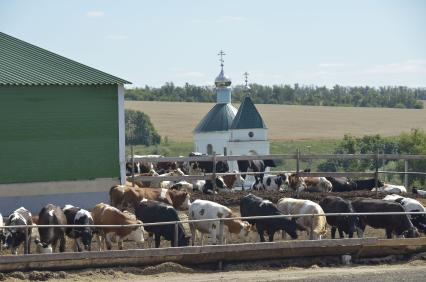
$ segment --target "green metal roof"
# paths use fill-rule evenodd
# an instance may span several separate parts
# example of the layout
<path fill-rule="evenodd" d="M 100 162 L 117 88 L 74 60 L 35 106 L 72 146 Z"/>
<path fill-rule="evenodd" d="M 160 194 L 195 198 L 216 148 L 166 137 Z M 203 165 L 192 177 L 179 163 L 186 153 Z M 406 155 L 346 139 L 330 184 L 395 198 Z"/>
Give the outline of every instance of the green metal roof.
<path fill-rule="evenodd" d="M 129 84 L 130 82 L 87 66 L 21 40 L 0 32 L 0 85 L 89 85 L 112 84 Z"/>
<path fill-rule="evenodd" d="M 243 102 L 240 106 L 236 116 L 235 117 L 231 126 L 231 129 L 239 129 L 262 128 L 267 128 L 261 116 L 257 110 L 250 97 L 246 95 Z"/>
<path fill-rule="evenodd" d="M 230 127 L 235 116 L 237 111 L 233 105 L 229 103 L 219 103 L 214 106 L 201 121 L 197 126 L 194 131 L 197 133 L 201 132 L 222 131 L 227 131 Z"/>

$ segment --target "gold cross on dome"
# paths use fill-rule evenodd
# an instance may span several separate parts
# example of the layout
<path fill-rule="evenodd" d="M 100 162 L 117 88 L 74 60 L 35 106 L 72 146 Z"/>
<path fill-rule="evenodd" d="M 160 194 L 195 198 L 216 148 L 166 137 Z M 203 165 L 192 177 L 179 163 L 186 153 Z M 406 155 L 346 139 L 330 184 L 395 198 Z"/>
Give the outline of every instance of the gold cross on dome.
<path fill-rule="evenodd" d="M 219 50 L 221 51 L 218 53 L 218 56 L 220 56 L 221 67 L 223 68 L 224 64 L 223 65 L 224 61 L 223 56 L 225 56 L 226 55 L 223 50 Z"/>

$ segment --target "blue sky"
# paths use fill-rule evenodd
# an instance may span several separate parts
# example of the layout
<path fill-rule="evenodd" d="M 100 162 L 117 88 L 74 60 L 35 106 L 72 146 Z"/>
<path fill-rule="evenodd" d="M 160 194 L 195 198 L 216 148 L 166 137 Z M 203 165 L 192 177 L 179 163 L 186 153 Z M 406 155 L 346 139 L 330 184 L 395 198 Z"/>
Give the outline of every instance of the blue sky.
<path fill-rule="evenodd" d="M 225 50 L 225 72 L 232 78 L 234 85 L 243 83 L 242 73 L 246 71 L 250 73 L 249 81 L 264 84 L 306 84 L 331 86 L 335 84 L 380 86 L 385 85 L 401 85 L 426 87 L 426 1 L 403 0 L 371 1 L 360 0 L 320 1 L 268 1 L 207 0 L 157 1 L 92 1 L 84 0 L 62 1 L 12 1 L 0 0 L 0 31 L 11 35 L 83 63 L 132 81 L 134 86 L 159 86 L 168 80 L 180 85 L 186 82 L 199 85 L 211 85 L 220 68 L 217 54 L 220 49 Z"/>

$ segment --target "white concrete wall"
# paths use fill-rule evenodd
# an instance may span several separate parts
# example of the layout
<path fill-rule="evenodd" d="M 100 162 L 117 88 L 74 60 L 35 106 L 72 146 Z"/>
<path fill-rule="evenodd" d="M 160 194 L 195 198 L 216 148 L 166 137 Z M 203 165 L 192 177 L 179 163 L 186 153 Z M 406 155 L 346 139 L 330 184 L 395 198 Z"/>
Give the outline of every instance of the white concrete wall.
<path fill-rule="evenodd" d="M 104 178 L 106 179 L 100 179 L 76 181 L 39 182 L 29 183 L 5 184 L 0 184 L 0 212 L 3 216 L 8 215 L 14 210 L 22 206 L 28 209 L 32 212 L 39 212 L 42 207 L 49 203 L 61 206 L 68 204 L 88 209 L 92 208 L 97 204 L 102 202 L 109 203 L 109 190 L 114 185 L 120 184 L 118 179 Z"/>
<path fill-rule="evenodd" d="M 213 146 L 213 152 L 216 152 L 216 154 L 224 154 L 224 147 L 228 147 L 229 133 L 228 131 L 215 131 L 217 132 L 198 133 L 194 133 L 194 150 L 198 152 L 207 154 L 207 145 L 210 144 Z M 227 154 L 229 155 L 229 147 L 227 150 Z"/>
<path fill-rule="evenodd" d="M 233 141 L 251 141 L 268 140 L 267 131 L 267 129 L 263 129 L 257 128 L 255 129 L 235 129 L 231 130 L 231 136 L 230 140 Z M 253 132 L 253 137 L 249 137 L 249 132 Z"/>

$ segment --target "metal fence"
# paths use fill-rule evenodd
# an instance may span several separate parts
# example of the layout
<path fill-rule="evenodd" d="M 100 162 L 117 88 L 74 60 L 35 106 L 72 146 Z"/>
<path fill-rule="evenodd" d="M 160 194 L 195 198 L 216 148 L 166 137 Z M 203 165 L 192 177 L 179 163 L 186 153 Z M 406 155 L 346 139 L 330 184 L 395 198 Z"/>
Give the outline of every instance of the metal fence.
<path fill-rule="evenodd" d="M 158 163 L 159 162 L 190 162 L 211 161 L 213 165 L 212 173 L 206 173 L 203 175 L 169 176 L 163 176 L 161 180 L 170 180 L 174 181 L 185 180 L 189 181 L 196 180 L 214 180 L 216 176 L 233 175 L 236 173 L 216 173 L 216 165 L 218 161 L 258 160 L 296 160 L 296 171 L 270 171 L 269 174 L 290 173 L 295 173 L 299 176 L 303 177 L 307 176 L 326 177 L 373 177 L 375 180 L 376 193 L 378 193 L 378 184 L 379 174 L 404 174 L 404 186 L 408 187 L 408 175 L 413 174 L 426 176 L 426 172 L 408 172 L 408 160 L 426 160 L 426 155 L 383 154 L 375 153 L 377 154 L 301 154 L 300 149 L 294 154 L 253 155 L 248 155 L 240 156 L 232 155 L 228 156 L 216 155 L 209 155 L 186 157 L 151 157 L 133 158 L 133 146 L 131 149 L 131 156 L 128 160 L 134 168 L 134 161 Z M 304 172 L 300 171 L 300 161 L 317 160 L 319 159 L 334 160 L 374 160 L 375 164 L 375 170 L 367 172 Z M 405 170 L 396 172 L 388 171 L 380 171 L 379 160 L 404 160 L 405 166 Z M 147 181 L 152 181 L 158 179 L 158 176 L 136 176 L 132 169 L 132 182 L 139 179 Z M 265 174 L 265 172 L 239 172 L 242 174 L 250 175 Z M 214 190 L 216 190 L 216 183 L 213 181 Z"/>
<path fill-rule="evenodd" d="M 191 224 L 203 222 L 219 222 L 219 228 L 218 245 L 224 245 L 224 221 L 245 220 L 257 220 L 272 219 L 289 218 L 312 217 L 312 223 L 314 218 L 314 217 L 343 216 L 358 216 L 403 215 L 426 215 L 426 212 L 379 212 L 359 213 L 355 212 L 353 213 L 335 213 L 313 214 L 303 214 L 281 215 L 240 217 L 224 218 L 201 219 L 163 222 L 147 223 L 138 224 L 120 225 L 45 225 L 22 225 L 0 226 L 0 230 L 4 232 L 4 229 L 26 229 L 25 238 L 24 253 L 28 254 L 27 246 L 30 239 L 28 236 L 28 229 L 33 228 L 77 228 L 88 227 L 96 229 L 109 228 L 119 228 L 144 227 L 155 226 L 174 225 L 174 237 L 175 247 L 177 247 L 178 241 L 178 234 L 179 224 Z M 312 236 L 314 227 L 312 224 L 310 227 L 310 240 L 314 240 Z"/>

